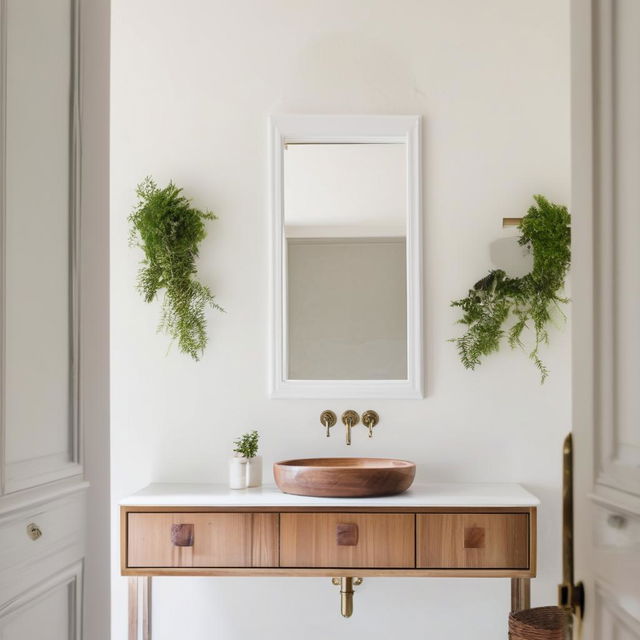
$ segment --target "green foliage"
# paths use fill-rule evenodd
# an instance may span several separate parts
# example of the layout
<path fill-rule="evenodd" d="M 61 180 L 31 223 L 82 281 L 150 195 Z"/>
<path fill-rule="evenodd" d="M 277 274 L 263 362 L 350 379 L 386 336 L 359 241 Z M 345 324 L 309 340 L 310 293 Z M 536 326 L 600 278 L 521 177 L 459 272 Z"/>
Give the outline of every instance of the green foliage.
<path fill-rule="evenodd" d="M 234 441 L 235 448 L 232 450 L 246 458 L 254 458 L 258 452 L 258 446 L 259 436 L 258 431 L 254 430 L 244 434 L 239 438 Z"/>
<path fill-rule="evenodd" d="M 180 350 L 198 361 L 207 343 L 205 309 L 210 306 L 222 310 L 214 301 L 214 297 L 208 287 L 196 280 L 196 261 L 199 251 L 199 244 L 206 236 L 205 221 L 217 218 L 211 213 L 194 208 L 189 200 L 182 195 L 182 190 L 171 183 L 161 190 L 151 178 L 147 177 L 137 188 L 138 204 L 130 216 L 130 244 L 140 247 L 145 252 L 138 275 L 138 288 L 147 303 L 154 300 L 161 289 L 165 290 L 162 304 L 161 319 L 158 329 L 167 333 L 173 340 L 177 340 Z"/>
<path fill-rule="evenodd" d="M 566 207 L 552 203 L 539 194 L 533 197 L 537 206 L 531 206 L 518 227 L 521 232 L 518 244 L 529 247 L 533 254 L 533 270 L 523 278 L 511 278 L 502 270 L 493 270 L 484 278 L 476 283 L 465 298 L 452 302 L 452 306 L 461 308 L 463 315 L 458 322 L 468 327 L 463 336 L 451 340 L 456 343 L 462 364 L 469 369 L 473 369 L 481 363 L 481 358 L 497 351 L 504 336 L 512 348 L 519 346 L 523 349 L 522 334 L 526 328 L 532 328 L 535 336 L 534 346 L 529 355 L 539 370 L 543 384 L 549 372 L 539 356 L 539 345 L 548 343 L 547 325 L 552 319 L 552 309 L 560 309 L 560 303 L 567 303 L 568 299 L 560 296 L 571 260 L 570 237 L 570 216 Z M 506 332 L 503 325 L 511 318 L 514 322 Z"/>

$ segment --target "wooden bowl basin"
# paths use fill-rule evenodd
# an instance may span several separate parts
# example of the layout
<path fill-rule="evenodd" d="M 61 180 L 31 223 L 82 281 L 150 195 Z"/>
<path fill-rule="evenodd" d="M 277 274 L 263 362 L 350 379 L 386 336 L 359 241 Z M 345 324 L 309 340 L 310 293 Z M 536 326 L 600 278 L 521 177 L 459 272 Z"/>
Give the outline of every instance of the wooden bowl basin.
<path fill-rule="evenodd" d="M 415 464 L 409 461 L 383 458 L 308 458 L 282 461 L 274 464 L 274 476 L 276 484 L 281 491 L 291 494 L 316 497 L 367 497 L 392 495 L 404 492 L 411 486 L 415 476 Z"/>

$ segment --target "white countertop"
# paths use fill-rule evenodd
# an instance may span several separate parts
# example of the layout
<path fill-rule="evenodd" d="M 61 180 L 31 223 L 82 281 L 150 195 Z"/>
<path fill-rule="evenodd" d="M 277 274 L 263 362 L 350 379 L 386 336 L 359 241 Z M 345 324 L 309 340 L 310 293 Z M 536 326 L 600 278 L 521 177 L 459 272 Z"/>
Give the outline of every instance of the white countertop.
<path fill-rule="evenodd" d="M 533 507 L 539 505 L 539 500 L 520 485 L 508 483 L 414 483 L 408 491 L 395 496 L 364 498 L 324 498 L 297 496 L 283 493 L 274 485 L 265 485 L 258 488 L 232 490 L 225 484 L 155 483 L 120 501 L 122 506 L 166 507 L 382 507 Z"/>

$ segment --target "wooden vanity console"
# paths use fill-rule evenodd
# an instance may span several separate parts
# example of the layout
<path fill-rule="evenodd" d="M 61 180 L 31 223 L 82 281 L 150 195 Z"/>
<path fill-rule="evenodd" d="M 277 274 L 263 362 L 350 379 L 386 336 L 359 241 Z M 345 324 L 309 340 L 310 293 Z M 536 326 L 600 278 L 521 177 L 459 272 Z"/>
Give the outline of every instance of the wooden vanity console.
<path fill-rule="evenodd" d="M 491 577 L 512 579 L 512 610 L 529 606 L 529 580 L 536 575 L 536 517 L 538 500 L 517 484 L 416 484 L 405 494 L 381 498 L 309 498 L 284 494 L 272 486 L 236 491 L 221 485 L 155 484 L 121 502 L 121 572 L 130 578 L 130 639 L 137 639 L 137 614 L 139 589 L 143 594 L 144 629 L 149 624 L 145 640 L 150 639 L 150 579 L 154 576 L 296 576 L 361 577 L 384 576 L 423 577 Z"/>

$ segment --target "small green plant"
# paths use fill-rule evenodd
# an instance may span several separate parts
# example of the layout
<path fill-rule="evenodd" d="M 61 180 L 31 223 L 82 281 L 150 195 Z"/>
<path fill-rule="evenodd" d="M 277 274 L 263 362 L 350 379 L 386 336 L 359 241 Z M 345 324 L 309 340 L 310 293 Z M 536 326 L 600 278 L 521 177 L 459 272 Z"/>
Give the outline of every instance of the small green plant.
<path fill-rule="evenodd" d="M 463 336 L 450 340 L 456 343 L 462 364 L 469 369 L 473 369 L 481 363 L 481 358 L 497 351 L 505 334 L 510 347 L 523 347 L 522 335 L 525 328 L 532 327 L 535 337 L 534 347 L 528 354 L 539 370 L 542 384 L 550 373 L 539 356 L 539 345 L 548 343 L 548 324 L 552 319 L 553 308 L 561 311 L 560 304 L 569 302 L 567 298 L 560 296 L 571 261 L 570 236 L 570 216 L 565 206 L 552 203 L 539 194 L 533 197 L 537 206 L 531 206 L 519 225 L 521 235 L 518 241 L 520 245 L 529 247 L 533 254 L 533 270 L 522 278 L 511 278 L 502 270 L 493 270 L 485 277 L 477 282 L 465 298 L 452 302 L 452 306 L 461 308 L 463 315 L 458 322 L 468 327 Z M 506 332 L 503 327 L 510 317 L 514 319 L 514 323 Z"/>
<path fill-rule="evenodd" d="M 145 255 L 138 276 L 138 288 L 147 303 L 153 302 L 160 290 L 165 289 L 158 330 L 167 333 L 173 340 L 177 340 L 180 350 L 198 361 L 207 343 L 205 310 L 208 306 L 223 311 L 214 301 L 214 297 L 209 288 L 196 279 L 197 271 L 196 262 L 199 252 L 199 244 L 206 237 L 205 222 L 217 218 L 213 213 L 192 207 L 190 201 L 182 195 L 182 190 L 171 182 L 161 190 L 150 176 L 137 186 L 138 203 L 129 217 L 130 226 L 130 244 L 141 248 Z"/>
<path fill-rule="evenodd" d="M 259 444 L 259 436 L 258 431 L 254 430 L 244 434 L 235 440 L 234 443 L 235 447 L 233 451 L 248 459 L 253 458 L 257 455 Z"/>

